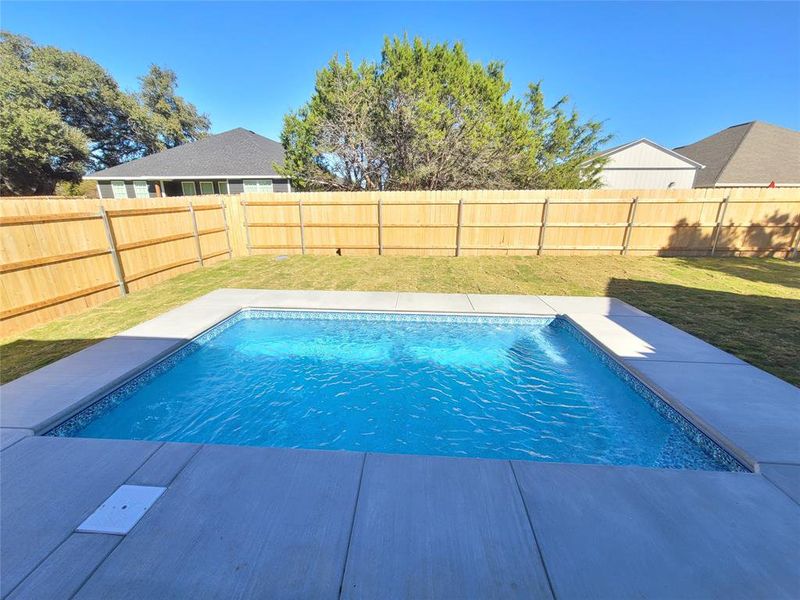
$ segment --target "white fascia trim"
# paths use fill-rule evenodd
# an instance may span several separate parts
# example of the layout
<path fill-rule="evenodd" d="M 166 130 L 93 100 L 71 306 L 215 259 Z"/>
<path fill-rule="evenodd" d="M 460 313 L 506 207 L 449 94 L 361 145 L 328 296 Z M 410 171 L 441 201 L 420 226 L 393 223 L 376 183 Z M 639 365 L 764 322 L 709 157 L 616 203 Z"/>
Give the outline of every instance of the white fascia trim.
<path fill-rule="evenodd" d="M 236 179 L 291 179 L 280 175 L 184 175 L 156 176 L 96 176 L 88 175 L 83 178 L 86 179 L 100 181 L 122 180 L 126 181 L 143 180 L 158 180 L 162 181 L 181 180 L 194 180 L 221 179 L 225 180 Z"/>
<path fill-rule="evenodd" d="M 660 145 L 646 138 L 642 138 L 620 146 L 604 151 L 581 164 L 584 165 L 599 158 L 612 155 L 640 143 L 644 143 L 664 152 L 695 167 L 695 168 L 704 169 L 705 165 L 699 163 L 666 147 Z"/>

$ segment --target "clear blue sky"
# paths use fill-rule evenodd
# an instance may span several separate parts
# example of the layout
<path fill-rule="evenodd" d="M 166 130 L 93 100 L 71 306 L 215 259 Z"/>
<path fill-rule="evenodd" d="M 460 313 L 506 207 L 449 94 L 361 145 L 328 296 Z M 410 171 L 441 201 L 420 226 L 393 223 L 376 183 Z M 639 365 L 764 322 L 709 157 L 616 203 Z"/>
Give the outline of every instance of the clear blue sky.
<path fill-rule="evenodd" d="M 515 93 L 522 94 L 528 81 L 542 80 L 549 100 L 567 93 L 582 114 L 606 120 L 617 144 L 645 136 L 668 147 L 689 143 L 731 125 L 757 119 L 800 130 L 800 3 L 630 3 L 344 3 L 96 2 L 23 3 L 3 1 L 0 23 L 4 29 L 32 37 L 35 41 L 81 52 L 103 65 L 126 88 L 131 89 L 152 62 L 177 71 L 181 93 L 211 117 L 214 132 L 242 126 L 277 139 L 284 113 L 306 101 L 313 89 L 314 75 L 334 54 L 348 52 L 355 58 L 378 59 L 384 35 L 418 35 L 432 41 L 462 41 L 473 60 L 503 60 Z"/>

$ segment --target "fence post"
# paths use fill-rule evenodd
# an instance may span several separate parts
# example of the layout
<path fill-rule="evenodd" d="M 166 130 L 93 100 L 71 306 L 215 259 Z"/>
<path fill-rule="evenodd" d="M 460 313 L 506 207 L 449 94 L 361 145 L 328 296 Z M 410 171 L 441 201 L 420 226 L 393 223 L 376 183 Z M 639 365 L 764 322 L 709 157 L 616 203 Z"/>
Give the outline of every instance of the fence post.
<path fill-rule="evenodd" d="M 790 252 L 787 256 L 790 259 L 796 259 L 799 251 L 800 251 L 800 225 L 798 225 L 793 246 Z"/>
<path fill-rule="evenodd" d="M 194 210 L 192 200 L 189 203 L 189 210 L 192 222 L 193 232 L 197 253 L 199 266 L 203 266 L 203 261 L 202 252 L 199 235 L 196 218 L 196 214 Z"/>
<path fill-rule="evenodd" d="M 723 198 L 718 209 L 717 220 L 715 228 L 714 237 L 710 254 L 712 257 L 715 254 L 718 242 L 723 225 L 729 197 L 727 196 Z"/>
<path fill-rule="evenodd" d="M 223 220 L 226 238 L 226 242 L 228 250 L 229 259 L 232 259 L 232 248 L 230 238 L 228 223 L 226 212 L 226 206 L 224 200 L 221 200 L 221 207 L 220 205 Z"/>
<path fill-rule="evenodd" d="M 300 228 L 300 232 L 301 254 L 304 256 L 306 252 L 305 247 L 304 226 L 303 213 L 302 206 L 303 208 L 302 197 L 298 199 L 299 222 Z"/>
<path fill-rule="evenodd" d="M 378 213 L 377 215 L 378 219 L 378 242 L 379 256 L 383 254 L 383 226 L 382 203 L 382 199 L 379 198 L 377 203 Z"/>
<path fill-rule="evenodd" d="M 245 200 L 243 200 L 239 203 L 242 207 L 242 217 L 245 230 L 246 247 L 248 256 L 252 256 L 252 249 L 250 237 L 248 220 L 247 215 L 247 204 Z"/>
<path fill-rule="evenodd" d="M 540 226 L 539 239 L 537 251 L 537 255 L 541 255 L 543 253 L 545 237 L 545 233 L 547 224 L 549 205 L 549 198 L 545 198 L 543 206 L 542 221 Z"/>
<path fill-rule="evenodd" d="M 461 240 L 462 234 L 463 212 L 463 205 L 464 203 L 463 198 L 459 200 L 458 206 L 457 221 L 456 244 L 456 249 L 455 256 L 457 257 L 461 255 Z"/>
<path fill-rule="evenodd" d="M 629 211 L 628 222 L 625 232 L 624 240 L 623 245 L 622 256 L 627 255 L 628 250 L 633 227 L 634 227 L 634 221 L 637 207 L 638 203 L 638 197 L 633 197 Z"/>
<path fill-rule="evenodd" d="M 126 296 L 127 290 L 123 271 L 113 232 L 108 215 L 104 206 L 100 206 L 100 214 L 102 218 L 115 272 L 117 278 L 121 296 Z"/>

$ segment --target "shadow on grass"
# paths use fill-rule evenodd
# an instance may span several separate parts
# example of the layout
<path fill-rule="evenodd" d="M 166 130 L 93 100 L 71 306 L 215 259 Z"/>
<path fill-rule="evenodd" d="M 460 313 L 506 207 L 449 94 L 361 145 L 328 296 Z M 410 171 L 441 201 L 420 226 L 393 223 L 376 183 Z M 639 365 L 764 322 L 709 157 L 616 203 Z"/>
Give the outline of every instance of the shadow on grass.
<path fill-rule="evenodd" d="M 79 339 L 41 340 L 20 338 L 0 345 L 0 384 L 4 384 L 21 376 L 102 341 L 107 338 Z"/>
<path fill-rule="evenodd" d="M 797 289 L 800 288 L 800 264 L 797 260 L 752 258 L 707 258 L 703 259 L 682 257 L 678 259 L 689 267 L 722 273 L 750 281 L 783 286 Z"/>
<path fill-rule="evenodd" d="M 718 233 L 715 228 L 702 227 L 699 222 L 691 223 L 685 218 L 679 220 L 674 226 L 666 245 L 658 252 L 658 256 L 683 257 L 693 267 L 724 273 L 750 281 L 781 285 L 800 289 L 800 270 L 796 261 L 787 259 L 798 242 L 800 216 L 776 211 L 762 218 L 762 224 L 734 227 L 721 227 Z M 747 248 L 755 256 L 751 258 L 737 256 L 738 248 Z M 711 248 L 715 248 L 716 257 L 711 257 Z M 766 257 L 774 260 L 763 261 Z"/>
<path fill-rule="evenodd" d="M 621 299 L 738 357 L 795 385 L 800 386 L 800 371 L 797 358 L 800 354 L 800 300 L 730 293 L 654 282 L 613 278 L 607 286 L 607 295 Z"/>

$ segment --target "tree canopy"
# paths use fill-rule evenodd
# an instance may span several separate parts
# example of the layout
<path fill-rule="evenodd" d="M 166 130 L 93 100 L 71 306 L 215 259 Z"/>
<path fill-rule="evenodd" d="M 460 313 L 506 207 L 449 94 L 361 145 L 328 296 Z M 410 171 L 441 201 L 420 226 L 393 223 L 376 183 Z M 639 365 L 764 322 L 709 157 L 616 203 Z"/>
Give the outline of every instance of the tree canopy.
<path fill-rule="evenodd" d="M 97 170 L 202 137 L 208 132 L 210 121 L 176 93 L 177 77 L 174 72 L 154 66 L 140 79 L 141 87 L 137 93 L 125 92 L 102 67 L 87 57 L 50 46 L 39 46 L 27 38 L 2 31 L 0 35 L 0 191 L 4 194 L 28 194 L 51 193 L 59 181 L 78 182 L 87 169 Z"/>
<path fill-rule="evenodd" d="M 287 156 L 282 172 L 293 179 L 293 185 L 302 189 L 341 189 L 364 190 L 594 187 L 602 161 L 592 159 L 600 146 L 611 138 L 602 131 L 602 123 L 594 120 L 582 121 L 575 110 L 568 110 L 566 96 L 548 107 L 539 83 L 532 83 L 523 98 L 513 97 L 501 63 L 492 61 L 486 65 L 470 60 L 462 44 L 428 44 L 417 38 L 386 38 L 380 61 L 354 64 L 349 57 L 333 59 L 317 73 L 315 90 L 307 104 L 285 116 L 282 140 Z"/>

